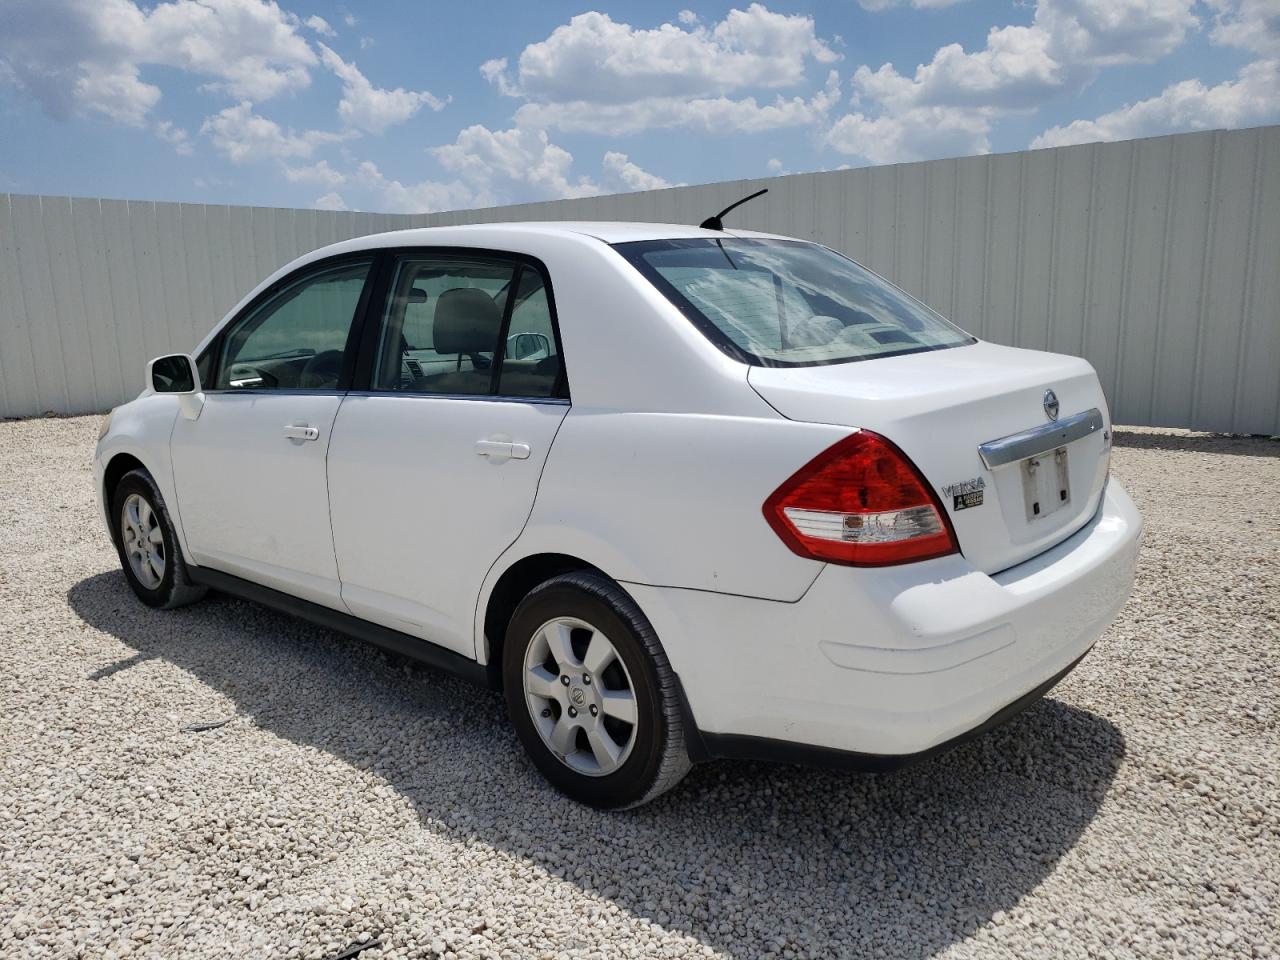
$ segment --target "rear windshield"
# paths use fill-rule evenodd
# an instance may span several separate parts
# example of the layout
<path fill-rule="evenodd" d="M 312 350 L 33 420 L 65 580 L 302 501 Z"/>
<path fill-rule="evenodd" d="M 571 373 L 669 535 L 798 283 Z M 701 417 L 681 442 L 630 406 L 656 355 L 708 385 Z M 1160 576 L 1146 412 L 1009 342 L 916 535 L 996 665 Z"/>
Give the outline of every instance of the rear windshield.
<path fill-rule="evenodd" d="M 974 342 L 973 338 L 884 279 L 824 247 L 800 241 L 725 238 L 657 240 L 617 244 L 616 248 L 723 351 L 747 363 L 766 366 L 791 366 L 839 363 L 958 346 Z"/>

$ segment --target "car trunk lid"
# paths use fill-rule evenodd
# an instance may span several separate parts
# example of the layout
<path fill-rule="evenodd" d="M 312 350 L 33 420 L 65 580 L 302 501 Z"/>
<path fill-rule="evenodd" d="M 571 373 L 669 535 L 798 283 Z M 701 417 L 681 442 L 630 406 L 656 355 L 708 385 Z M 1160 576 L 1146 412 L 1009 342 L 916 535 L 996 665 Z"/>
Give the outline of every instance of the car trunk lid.
<path fill-rule="evenodd" d="M 1083 359 L 977 342 L 967 346 L 855 362 L 811 366 L 750 368 L 748 382 L 776 410 L 789 419 L 871 430 L 890 439 L 910 457 L 934 489 L 952 521 L 963 555 L 978 568 L 991 574 L 1021 562 L 1057 544 L 1080 528 L 1096 511 L 1108 471 L 1111 432 L 1103 395 L 1093 368 Z M 1056 422 L 1048 414 L 1047 391 L 1057 400 Z"/>

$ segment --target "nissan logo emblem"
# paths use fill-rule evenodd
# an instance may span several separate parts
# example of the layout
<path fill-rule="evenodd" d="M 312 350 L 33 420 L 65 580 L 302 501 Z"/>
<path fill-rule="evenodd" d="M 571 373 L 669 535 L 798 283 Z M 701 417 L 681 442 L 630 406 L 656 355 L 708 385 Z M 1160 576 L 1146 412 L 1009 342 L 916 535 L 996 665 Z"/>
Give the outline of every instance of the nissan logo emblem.
<path fill-rule="evenodd" d="M 1050 389 L 1044 393 L 1043 402 L 1043 408 L 1046 415 L 1050 421 L 1057 421 L 1059 414 L 1059 401 L 1054 391 Z"/>

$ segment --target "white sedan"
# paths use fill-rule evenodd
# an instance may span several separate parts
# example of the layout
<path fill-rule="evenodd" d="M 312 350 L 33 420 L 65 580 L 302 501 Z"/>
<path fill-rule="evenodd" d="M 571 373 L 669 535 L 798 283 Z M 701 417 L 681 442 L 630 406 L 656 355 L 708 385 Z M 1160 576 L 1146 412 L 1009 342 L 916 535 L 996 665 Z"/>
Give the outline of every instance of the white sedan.
<path fill-rule="evenodd" d="M 738 230 L 630 223 L 489 224 L 403 231 L 340 242 L 297 259 L 254 289 L 191 354 L 152 360 L 141 396 L 111 412 L 95 451 L 97 490 L 130 587 L 146 605 L 169 609 L 216 589 L 306 617 L 503 691 L 511 720 L 537 768 L 564 793 L 600 808 L 633 807 L 674 786 L 695 760 L 756 757 L 886 768 L 931 754 L 1004 720 L 1044 693 L 1089 650 L 1129 596 L 1142 525 L 1137 510 L 1109 471 L 1111 423 L 1095 371 L 1083 359 L 981 343 L 867 269 L 817 244 Z"/>

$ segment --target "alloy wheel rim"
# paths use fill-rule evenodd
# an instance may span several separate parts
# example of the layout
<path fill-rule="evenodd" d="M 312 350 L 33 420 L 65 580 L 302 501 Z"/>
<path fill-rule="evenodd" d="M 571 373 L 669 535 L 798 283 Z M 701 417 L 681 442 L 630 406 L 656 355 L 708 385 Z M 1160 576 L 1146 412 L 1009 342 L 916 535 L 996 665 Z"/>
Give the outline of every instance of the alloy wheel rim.
<path fill-rule="evenodd" d="M 126 499 L 122 508 L 120 525 L 122 541 L 126 558 L 134 575 L 143 586 L 153 590 L 159 587 L 165 574 L 166 562 L 163 532 L 156 512 L 145 498 L 138 494 L 131 494 Z"/>
<path fill-rule="evenodd" d="M 524 695 L 533 723 L 545 745 L 559 761 L 576 772 L 589 776 L 605 776 L 616 771 L 626 762 L 634 746 L 637 729 L 637 700 L 633 683 L 618 651 L 601 630 L 578 618 L 562 617 L 549 620 L 535 631 L 526 651 L 523 675 Z"/>

